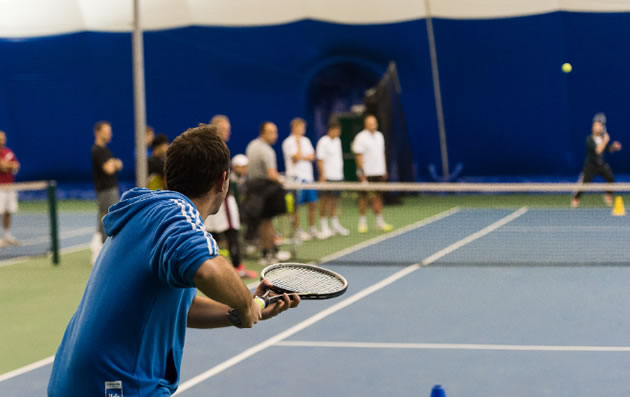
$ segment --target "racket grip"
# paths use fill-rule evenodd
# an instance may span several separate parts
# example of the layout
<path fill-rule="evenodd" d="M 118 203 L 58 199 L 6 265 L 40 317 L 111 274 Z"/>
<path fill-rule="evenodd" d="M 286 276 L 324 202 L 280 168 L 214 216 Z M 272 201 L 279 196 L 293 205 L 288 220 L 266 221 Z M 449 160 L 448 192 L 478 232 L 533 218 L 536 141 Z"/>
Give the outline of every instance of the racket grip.
<path fill-rule="evenodd" d="M 242 323 L 240 315 L 236 309 L 231 309 L 228 314 L 229 319 L 235 327 L 241 327 Z M 254 300 L 261 308 L 261 310 L 268 306 L 271 302 L 271 299 L 266 297 L 261 297 L 255 296 Z"/>

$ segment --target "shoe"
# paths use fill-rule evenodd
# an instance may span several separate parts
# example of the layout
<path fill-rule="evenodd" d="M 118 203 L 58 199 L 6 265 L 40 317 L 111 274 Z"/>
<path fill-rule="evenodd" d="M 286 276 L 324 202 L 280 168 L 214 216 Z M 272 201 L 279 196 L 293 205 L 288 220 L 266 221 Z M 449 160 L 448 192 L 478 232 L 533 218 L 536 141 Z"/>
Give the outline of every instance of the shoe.
<path fill-rule="evenodd" d="M 613 203 L 613 200 L 612 195 L 606 194 L 603 197 L 604 202 L 608 207 L 612 207 Z"/>
<path fill-rule="evenodd" d="M 255 271 L 247 269 L 243 264 L 239 264 L 238 266 L 234 268 L 238 275 L 242 278 L 257 278 L 259 274 Z"/>
<path fill-rule="evenodd" d="M 20 245 L 19 241 L 11 234 L 10 233 L 6 233 L 3 240 L 6 246 L 7 245 Z"/>
<path fill-rule="evenodd" d="M 316 234 L 316 238 L 320 240 L 328 239 L 334 235 L 330 230 L 326 229 L 321 231 Z"/>
<path fill-rule="evenodd" d="M 264 256 L 259 259 L 258 264 L 261 266 L 268 266 L 277 262 L 274 260 L 274 256 L 270 254 L 269 254 L 265 256 Z"/>
<path fill-rule="evenodd" d="M 361 233 L 367 233 L 368 231 L 368 226 L 363 224 L 359 224 L 358 227 L 358 232 Z"/>
<path fill-rule="evenodd" d="M 258 250 L 257 246 L 253 244 L 247 244 L 245 248 L 245 252 L 247 256 L 251 256 L 255 255 Z"/>
<path fill-rule="evenodd" d="M 313 236 L 309 233 L 306 232 L 302 230 L 299 230 L 296 234 L 297 239 L 298 239 L 302 241 L 308 241 L 312 240 Z"/>
<path fill-rule="evenodd" d="M 278 251 L 277 251 L 273 257 L 276 261 L 277 262 L 284 262 L 291 259 L 292 255 L 289 251 L 280 250 Z"/>
<path fill-rule="evenodd" d="M 334 233 L 338 234 L 342 236 L 348 236 L 350 233 L 350 231 L 342 226 L 340 225 L 334 225 L 333 228 Z"/>
<path fill-rule="evenodd" d="M 574 197 L 571 201 L 571 208 L 575 208 L 579 207 L 579 199 L 575 198 Z"/>
<path fill-rule="evenodd" d="M 386 232 L 392 231 L 393 230 L 393 226 L 390 224 L 385 223 L 385 224 L 380 225 L 377 227 L 379 231 Z"/>

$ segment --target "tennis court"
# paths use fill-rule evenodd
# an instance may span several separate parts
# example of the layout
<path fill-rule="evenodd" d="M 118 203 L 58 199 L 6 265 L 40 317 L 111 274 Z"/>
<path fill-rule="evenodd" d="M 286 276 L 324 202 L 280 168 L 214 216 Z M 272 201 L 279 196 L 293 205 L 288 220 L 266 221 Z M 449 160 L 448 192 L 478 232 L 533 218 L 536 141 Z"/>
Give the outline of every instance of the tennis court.
<path fill-rule="evenodd" d="M 124 397 L 152 390 L 184 396 L 240 396 L 262 393 L 277 396 L 430 396 L 435 385 L 442 385 L 448 397 L 630 396 L 630 202 L 630 41 L 630 0 L 265 0 L 124 0 L 105 2 L 78 0 L 0 0 L 0 237 L 0 396 L 43 396 L 52 377 L 51 397 L 104 389 L 106 397 Z M 264 298 L 250 295 L 268 268 L 305 271 L 298 276 L 274 278 L 273 293 L 305 289 L 301 306 L 244 330 L 233 327 L 203 330 L 186 327 L 250 324 Z M 102 218 L 125 192 L 128 199 L 108 218 L 106 234 Z M 324 284 L 337 271 L 338 290 Z M 107 233 L 114 236 L 101 251 Z"/>
<path fill-rule="evenodd" d="M 608 208 L 568 209 L 557 208 L 471 208 L 453 207 L 343 251 L 343 256 L 328 255 L 325 265 L 344 274 L 350 282 L 348 293 L 335 301 L 303 302 L 300 309 L 246 331 L 228 329 L 209 331 L 189 330 L 184 355 L 179 393 L 183 396 L 244 395 L 265 389 L 278 396 L 355 395 L 429 395 L 434 384 L 442 384 L 448 396 L 621 395 L 629 392 L 630 346 L 627 342 L 630 314 L 627 304 L 630 295 L 627 286 L 630 279 L 629 248 L 619 243 L 630 238 L 630 217 L 612 217 Z M 0 395 L 27 396 L 41 393 L 46 387 L 51 367 L 49 363 L 0 382 Z M 363 261 L 370 266 L 356 266 Z"/>

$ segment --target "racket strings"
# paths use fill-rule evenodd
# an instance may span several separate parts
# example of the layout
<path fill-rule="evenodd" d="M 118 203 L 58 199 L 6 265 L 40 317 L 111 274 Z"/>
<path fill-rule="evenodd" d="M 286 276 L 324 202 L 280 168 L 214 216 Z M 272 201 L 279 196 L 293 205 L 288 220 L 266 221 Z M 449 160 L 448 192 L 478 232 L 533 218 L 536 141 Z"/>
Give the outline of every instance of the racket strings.
<path fill-rule="evenodd" d="M 345 284 L 342 280 L 332 275 L 311 269 L 286 267 L 278 269 L 265 275 L 272 283 L 276 287 L 286 290 L 301 293 L 317 293 L 321 294 L 334 293 L 344 288 Z"/>

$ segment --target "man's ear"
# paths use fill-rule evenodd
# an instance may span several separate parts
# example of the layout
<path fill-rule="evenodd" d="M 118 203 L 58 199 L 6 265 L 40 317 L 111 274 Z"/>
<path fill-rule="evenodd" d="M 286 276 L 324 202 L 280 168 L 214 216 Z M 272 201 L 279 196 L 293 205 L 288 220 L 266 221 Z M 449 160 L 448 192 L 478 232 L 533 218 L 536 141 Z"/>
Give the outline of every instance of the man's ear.
<path fill-rule="evenodd" d="M 217 182 L 217 190 L 218 192 L 222 192 L 227 188 L 225 184 L 228 175 L 227 171 L 224 171 L 221 176 Z"/>

